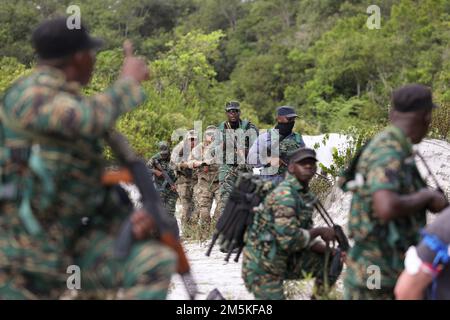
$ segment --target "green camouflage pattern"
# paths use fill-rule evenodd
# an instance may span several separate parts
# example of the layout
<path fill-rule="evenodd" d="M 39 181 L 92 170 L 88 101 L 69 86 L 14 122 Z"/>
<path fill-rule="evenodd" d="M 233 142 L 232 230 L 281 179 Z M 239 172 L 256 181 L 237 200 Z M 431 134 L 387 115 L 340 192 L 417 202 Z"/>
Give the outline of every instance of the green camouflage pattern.
<path fill-rule="evenodd" d="M 362 153 L 356 167 L 356 174 L 363 183 L 357 186 L 353 195 L 349 218 L 349 235 L 355 242 L 347 257 L 347 269 L 345 284 L 349 292 L 358 292 L 359 297 L 376 297 L 383 298 L 382 292 L 392 292 L 397 279 L 403 268 L 404 255 L 409 246 L 416 245 L 419 240 L 419 230 L 426 225 L 426 210 L 420 210 L 412 213 L 406 217 L 398 218 L 387 223 L 382 221 L 375 216 L 372 207 L 372 195 L 379 190 L 389 190 L 402 195 L 411 194 L 426 186 L 417 169 L 413 154 L 411 142 L 399 128 L 390 126 L 373 138 Z M 379 266 L 381 274 L 381 290 L 368 290 L 367 283 L 373 273 L 368 271 L 369 266 Z"/>
<path fill-rule="evenodd" d="M 239 175 L 242 173 L 252 172 L 252 167 L 246 164 L 226 164 L 226 134 L 225 130 L 229 128 L 226 121 L 219 124 L 218 129 L 221 133 L 222 137 L 222 141 L 218 141 L 215 143 L 222 143 L 223 151 L 223 157 L 222 162 L 219 167 L 219 178 L 220 186 L 219 190 L 220 196 L 219 211 L 221 215 L 237 180 Z M 247 130 L 254 129 L 257 135 L 259 132 L 256 126 L 247 120 L 241 120 L 238 129 Z M 247 159 L 249 149 L 254 142 L 247 139 L 245 146 L 245 150 L 243 150 L 243 159 Z M 235 147 L 235 163 L 237 160 L 237 155 L 238 151 Z"/>
<path fill-rule="evenodd" d="M 178 194 L 171 189 L 169 183 L 165 180 L 163 176 L 159 177 L 154 176 L 156 184 L 160 193 L 161 199 L 167 211 L 171 216 L 175 217 L 176 203 L 178 198 Z M 147 162 L 147 166 L 152 169 L 156 169 L 156 162 L 158 162 L 172 180 L 175 183 L 177 179 L 173 166 L 170 162 L 170 158 L 164 160 L 158 152 Z"/>
<path fill-rule="evenodd" d="M 288 136 L 283 139 L 279 144 L 279 158 L 283 160 L 283 162 L 280 162 L 278 170 L 277 175 L 285 175 L 287 171 L 287 166 L 289 162 L 289 158 L 292 153 L 299 148 L 305 146 L 302 136 L 298 133 L 293 132 Z"/>
<path fill-rule="evenodd" d="M 324 278 L 325 262 L 325 255 L 316 253 L 309 250 L 310 240 L 309 231 L 313 226 L 313 202 L 315 198 L 314 194 L 301 185 L 294 175 L 288 173 L 285 179 L 265 198 L 263 207 L 256 210 L 252 225 L 247 232 L 245 238 L 245 247 L 243 253 L 243 259 L 242 276 L 247 289 L 254 294 L 256 299 L 286 299 L 283 290 L 283 281 L 289 279 L 301 279 L 309 275 L 316 277 L 316 284 L 321 283 Z M 337 279 L 328 279 L 328 284 L 332 285 Z"/>
<path fill-rule="evenodd" d="M 108 130 L 112 128 L 120 115 L 134 108 L 145 100 L 145 95 L 138 83 L 130 79 L 119 80 L 102 93 L 89 97 L 82 96 L 79 84 L 66 82 L 64 74 L 55 68 L 39 67 L 32 74 L 17 81 L 6 91 L 2 101 L 2 109 L 0 166 L 3 190 L 5 185 L 11 183 L 18 187 L 18 196 L 3 200 L 0 204 L 0 269 L 6 277 L 0 276 L 0 297 L 4 299 L 25 298 L 56 298 L 66 290 L 67 267 L 83 259 L 83 252 L 75 252 L 81 243 L 85 242 L 87 251 L 94 248 L 86 238 L 88 234 L 93 238 L 105 234 L 112 240 L 121 224 L 131 211 L 130 203 L 122 205 L 115 188 L 107 188 L 101 185 L 101 177 L 105 164 L 101 162 L 104 144 L 102 138 Z M 151 284 L 142 286 L 134 298 L 149 296 L 164 298 L 167 293 L 169 280 L 173 272 L 175 261 L 171 251 L 161 245 L 151 244 L 146 251 L 158 247 L 153 254 L 147 253 L 142 257 L 130 257 L 125 261 L 115 263 L 124 265 L 145 260 L 147 276 L 152 277 L 152 266 L 166 264 L 166 287 L 158 285 L 155 292 Z M 23 219 L 19 218 L 19 209 L 23 203 L 24 193 L 31 196 L 32 215 L 37 219 L 42 231 L 31 234 L 25 227 Z M 33 144 L 46 175 L 40 175 L 28 161 L 27 151 Z M 109 279 L 125 278 L 109 272 Z M 135 281 L 141 281 L 140 271 L 136 271 Z M 80 270 L 89 279 L 91 270 Z M 97 267 L 111 262 L 104 259 Z M 140 284 L 128 282 L 127 287 Z M 166 261 L 151 261 L 160 257 Z M 48 189 L 49 182 L 53 188 Z M 50 189 L 57 192 L 48 193 Z M 159 277 L 162 273 L 155 271 Z M 18 126 L 22 129 L 11 129 Z M 105 247 L 101 250 L 111 250 Z"/>

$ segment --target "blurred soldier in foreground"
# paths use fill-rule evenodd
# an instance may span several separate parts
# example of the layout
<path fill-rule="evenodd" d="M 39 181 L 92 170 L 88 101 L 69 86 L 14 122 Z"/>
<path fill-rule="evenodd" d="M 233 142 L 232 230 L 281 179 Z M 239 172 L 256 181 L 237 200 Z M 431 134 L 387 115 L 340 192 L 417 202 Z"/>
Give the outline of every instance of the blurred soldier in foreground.
<path fill-rule="evenodd" d="M 98 297 L 116 297 L 117 289 L 122 288 L 121 297 L 135 299 L 162 299 L 166 297 L 171 276 L 175 270 L 175 254 L 157 241 L 147 240 L 153 229 L 148 215 L 141 210 L 132 215 L 133 235 L 138 241 L 134 242 L 129 257 L 124 260 L 115 260 L 112 247 L 118 227 L 132 209 L 131 202 L 120 202 L 124 191 L 119 188 L 106 188 L 101 185 L 101 177 L 104 166 L 102 137 L 112 128 L 120 115 L 135 108 L 145 100 L 145 94 L 139 83 L 149 78 L 149 70 L 143 61 L 133 56 L 131 43 L 124 44 L 126 55 L 119 78 L 110 88 L 92 97 L 83 96 L 80 89 L 90 81 L 94 67 L 96 52 L 102 41 L 90 37 L 85 28 L 69 30 L 66 26 L 66 18 L 57 18 L 43 23 L 33 32 L 32 41 L 38 57 L 38 66 L 33 73 L 16 81 L 4 94 L 1 109 L 1 157 L 0 161 L 2 190 L 0 209 L 0 299 L 13 299 L 58 298 L 67 287 L 68 267 L 73 264 L 80 267 L 82 293 L 94 294 Z"/>
<path fill-rule="evenodd" d="M 349 172 L 344 190 L 354 190 L 349 219 L 349 233 L 355 242 L 347 257 L 347 271 L 345 281 L 345 299 L 394 299 L 394 285 L 403 269 L 403 261 L 408 248 L 418 243 L 420 239 L 420 230 L 426 225 L 426 211 L 439 212 L 449 204 L 442 193 L 435 190 L 428 189 L 416 166 L 412 144 L 418 144 L 426 135 L 430 126 L 432 111 L 434 106 L 430 89 L 421 85 L 406 85 L 394 91 L 392 98 L 392 108 L 390 112 L 391 125 L 377 135 L 364 147 L 351 166 L 354 172 Z"/>

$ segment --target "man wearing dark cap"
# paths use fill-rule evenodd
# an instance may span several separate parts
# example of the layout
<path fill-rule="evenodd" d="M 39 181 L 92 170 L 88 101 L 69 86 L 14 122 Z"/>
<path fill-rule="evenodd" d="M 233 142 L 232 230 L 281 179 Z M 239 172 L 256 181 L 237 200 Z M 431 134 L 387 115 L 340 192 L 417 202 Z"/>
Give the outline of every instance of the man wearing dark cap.
<path fill-rule="evenodd" d="M 246 164 L 249 149 L 259 135 L 257 127 L 248 120 L 241 120 L 240 116 L 241 114 L 240 103 L 236 101 L 230 101 L 225 104 L 225 110 L 228 121 L 224 121 L 218 125 L 218 130 L 220 130 L 222 139 L 215 140 L 215 145 L 219 146 L 222 150 L 222 159 L 217 159 L 220 164 L 219 169 L 220 197 L 219 209 L 221 214 L 237 179 L 240 173 L 249 172 L 252 168 Z M 216 155 L 220 155 L 221 153 L 216 151 Z"/>
<path fill-rule="evenodd" d="M 251 147 L 248 156 L 248 163 L 257 167 L 264 167 L 261 171 L 261 176 L 265 179 L 278 183 L 282 181 L 285 175 L 289 161 L 289 156 L 293 151 L 305 146 L 302 135 L 293 131 L 297 115 L 293 107 L 287 106 L 282 106 L 277 108 L 276 117 L 277 125 L 272 129 L 261 134 Z"/>
<path fill-rule="evenodd" d="M 309 274 L 315 278 L 315 288 L 313 292 L 313 298 L 318 298 L 327 293 L 325 283 L 332 286 L 338 278 L 329 276 L 330 263 L 326 269 L 326 257 L 330 262 L 332 251 L 317 237 L 321 237 L 326 243 L 335 240 L 335 234 L 333 228 L 323 227 L 313 228 L 313 210 L 316 197 L 309 189 L 309 183 L 316 173 L 317 167 L 316 151 L 306 148 L 300 148 L 291 155 L 285 179 L 265 198 L 262 209 L 255 210 L 255 215 L 252 224 L 247 232 L 246 243 L 243 253 L 243 260 L 242 275 L 247 289 L 258 299 L 270 299 L 277 300 L 286 299 L 283 290 L 283 280 L 300 280 Z"/>
<path fill-rule="evenodd" d="M 68 30 L 65 17 L 42 22 L 34 32 L 32 37 L 38 60 L 36 69 L 29 75 L 16 81 L 4 94 L 1 111 L 1 136 L 0 169 L 3 192 L 0 205 L 0 299 L 56 299 L 67 289 L 82 289 L 81 293 L 97 293 L 96 297 L 116 296 L 118 289 L 123 288 L 121 298 L 148 299 L 164 299 L 175 267 L 175 254 L 155 241 L 147 240 L 152 231 L 151 222 L 142 210 L 133 213 L 131 218 L 135 240 L 129 258 L 117 261 L 112 253 L 119 226 L 132 210 L 131 203 L 120 204 L 120 188 L 107 188 L 101 185 L 101 178 L 104 167 L 102 138 L 112 128 L 120 115 L 133 109 L 145 101 L 145 94 L 139 83 L 149 78 L 149 71 L 144 61 L 133 56 L 130 42 L 124 44 L 125 58 L 119 78 L 105 91 L 91 97 L 81 95 L 81 87 L 88 83 L 92 75 L 96 51 L 102 42 L 89 36 L 86 28 Z M 82 282 L 70 280 L 72 265 L 78 266 L 81 273 L 71 275 Z"/>
<path fill-rule="evenodd" d="M 432 110 L 436 107 L 433 103 L 430 89 L 422 85 L 412 84 L 399 88 L 393 92 L 390 116 L 391 125 L 373 138 L 364 148 L 357 161 L 353 175 L 343 187 L 344 190 L 353 190 L 353 196 L 349 219 L 349 233 L 355 244 L 350 250 L 347 257 L 348 267 L 345 280 L 345 299 L 393 299 L 396 281 L 402 270 L 405 253 L 409 247 L 417 244 L 420 239 L 420 229 L 426 225 L 426 211 L 439 212 L 448 205 L 444 195 L 437 191 L 428 189 L 416 166 L 412 144 L 418 144 L 427 134 L 431 120 Z"/>

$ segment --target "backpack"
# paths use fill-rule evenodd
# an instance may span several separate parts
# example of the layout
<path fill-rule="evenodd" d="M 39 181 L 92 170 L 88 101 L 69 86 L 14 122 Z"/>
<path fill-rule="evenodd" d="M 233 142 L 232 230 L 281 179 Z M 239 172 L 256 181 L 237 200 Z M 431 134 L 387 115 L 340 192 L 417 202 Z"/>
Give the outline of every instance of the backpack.
<path fill-rule="evenodd" d="M 242 173 L 239 177 L 235 185 L 225 206 L 224 210 L 217 223 L 216 228 L 213 234 L 212 240 L 206 255 L 209 256 L 215 243 L 218 241 L 221 251 L 227 253 L 225 260 L 228 262 L 232 253 L 236 253 L 235 262 L 237 262 L 245 244 L 244 236 L 248 228 L 252 225 L 254 216 L 254 210 L 261 207 L 265 198 L 277 185 L 271 181 L 263 180 L 260 176 L 249 173 Z"/>

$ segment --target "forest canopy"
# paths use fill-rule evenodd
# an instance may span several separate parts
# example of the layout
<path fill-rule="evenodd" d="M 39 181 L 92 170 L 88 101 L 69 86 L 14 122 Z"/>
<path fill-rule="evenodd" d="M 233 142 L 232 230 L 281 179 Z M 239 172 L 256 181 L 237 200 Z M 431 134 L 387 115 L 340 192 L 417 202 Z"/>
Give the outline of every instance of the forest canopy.
<path fill-rule="evenodd" d="M 144 84 L 149 99 L 144 105 L 119 119 L 118 128 L 127 135 L 140 154 L 150 156 L 156 149 L 157 140 L 170 139 L 172 131 L 179 127 L 191 128 L 196 120 L 204 120 L 204 125 L 217 124 L 225 118 L 224 105 L 226 100 L 237 100 L 241 102 L 243 118 L 248 118 L 262 128 L 273 126 L 275 107 L 283 105 L 294 105 L 300 117 L 295 130 L 305 134 L 345 132 L 353 128 L 370 131 L 387 123 L 390 94 L 394 88 L 407 83 L 421 83 L 431 87 L 437 104 L 441 106 L 435 114 L 431 135 L 446 140 L 450 130 L 450 0 L 386 0 L 382 1 L 300 0 L 77 0 L 82 20 L 89 28 L 92 34 L 105 39 L 105 46 L 98 55 L 95 75 L 85 93 L 92 94 L 108 87 L 116 78 L 122 61 L 121 44 L 126 37 L 133 41 L 137 53 L 148 59 L 152 72 L 152 79 Z M 0 9 L 0 91 L 5 90 L 16 78 L 29 72 L 36 62 L 30 42 L 32 30 L 41 21 L 51 16 L 67 15 L 66 10 L 73 1 L 59 0 L 3 0 Z M 380 29 L 368 28 L 367 21 L 371 14 L 366 11 L 370 5 L 378 5 L 380 9 Z"/>

